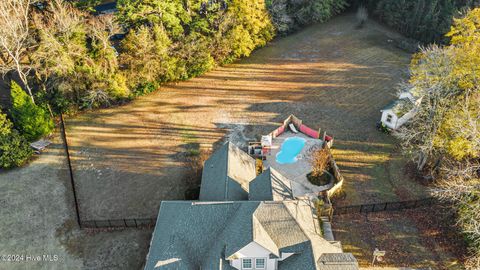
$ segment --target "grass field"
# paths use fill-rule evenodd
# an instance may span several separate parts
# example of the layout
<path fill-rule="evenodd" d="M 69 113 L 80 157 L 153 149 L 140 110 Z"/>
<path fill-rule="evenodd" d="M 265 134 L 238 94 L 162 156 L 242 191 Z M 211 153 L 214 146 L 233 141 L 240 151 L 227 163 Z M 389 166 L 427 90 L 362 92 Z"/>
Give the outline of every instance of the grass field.
<path fill-rule="evenodd" d="M 156 216 L 159 200 L 184 199 L 186 169 L 184 165 L 186 153 L 197 147 L 210 148 L 213 144 L 229 139 L 240 145 L 270 131 L 290 114 L 295 114 L 313 128 L 322 128 L 337 139 L 334 153 L 346 178 L 347 200 L 343 203 L 352 204 L 395 199 L 399 196 L 421 196 L 422 189 L 404 177 L 398 154 L 391 137 L 376 131 L 375 124 L 380 118 L 380 109 L 395 97 L 397 84 L 405 77 L 410 55 L 393 47 L 388 41 L 394 34 L 373 23 L 360 30 L 355 29 L 355 18 L 349 15 L 338 17 L 325 24 L 311 27 L 291 36 L 274 41 L 267 47 L 257 51 L 249 58 L 215 70 L 195 79 L 166 86 L 125 106 L 90 112 L 67 120 L 69 140 L 73 155 L 74 174 L 78 184 L 84 218 L 91 219 Z"/>
<path fill-rule="evenodd" d="M 389 41 L 399 36 L 370 21 L 363 29 L 357 30 L 354 15 L 339 16 L 324 24 L 314 25 L 288 37 L 276 40 L 266 47 L 257 51 L 249 58 L 215 70 L 195 79 L 165 86 L 156 92 L 140 98 L 125 106 L 89 112 L 67 119 L 67 130 L 81 211 L 82 219 L 108 219 L 156 216 L 160 200 L 184 199 L 187 186 L 186 156 L 227 140 L 243 145 L 247 141 L 269 132 L 291 113 L 295 114 L 311 127 L 323 129 L 335 137 L 334 155 L 345 177 L 346 198 L 338 204 L 352 204 L 422 197 L 427 191 L 404 175 L 404 163 L 392 137 L 375 130 L 375 122 L 379 120 L 381 108 L 395 98 L 395 86 L 405 77 L 410 56 L 392 45 Z M 45 251 L 60 253 L 69 269 L 139 269 L 145 257 L 150 231 L 129 231 L 89 234 L 73 229 L 74 215 L 65 167 L 65 156 L 58 149 L 62 146 L 57 140 L 53 148 L 25 168 L 0 174 L 0 201 L 7 200 L 9 208 L 0 209 L 0 228 L 3 252 L 20 252 L 41 253 Z M 352 223 L 337 221 L 340 228 L 353 234 L 337 233 L 338 240 L 344 241 L 349 250 L 359 249 L 372 250 L 373 241 L 362 242 L 361 236 L 370 228 L 359 218 Z M 408 217 L 396 216 L 387 222 L 392 234 L 409 231 L 414 239 L 419 229 Z M 432 252 L 427 243 L 411 240 L 426 261 L 451 257 L 447 249 L 442 257 Z M 37 269 L 56 269 L 50 265 L 43 265 Z M 18 264 L 15 269 L 26 269 L 24 264 Z M 364 262 L 367 257 L 359 255 Z"/>

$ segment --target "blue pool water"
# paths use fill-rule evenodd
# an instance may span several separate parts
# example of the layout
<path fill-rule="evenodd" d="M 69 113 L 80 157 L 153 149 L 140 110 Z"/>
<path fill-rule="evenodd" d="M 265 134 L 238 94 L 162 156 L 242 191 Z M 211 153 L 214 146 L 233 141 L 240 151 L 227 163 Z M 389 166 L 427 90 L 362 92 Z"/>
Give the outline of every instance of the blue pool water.
<path fill-rule="evenodd" d="M 276 162 L 280 164 L 288 164 L 295 163 L 297 160 L 297 155 L 300 153 L 304 146 L 306 142 L 306 140 L 302 138 L 298 137 L 290 137 L 292 138 L 288 138 L 282 143 L 281 147 L 281 151 L 277 153 L 276 158 Z"/>

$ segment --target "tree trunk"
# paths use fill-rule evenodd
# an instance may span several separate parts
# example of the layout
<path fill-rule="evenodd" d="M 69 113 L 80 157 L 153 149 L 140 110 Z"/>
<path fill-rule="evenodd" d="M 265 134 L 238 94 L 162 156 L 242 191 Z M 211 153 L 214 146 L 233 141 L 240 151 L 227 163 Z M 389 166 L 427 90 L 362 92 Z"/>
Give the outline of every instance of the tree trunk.
<path fill-rule="evenodd" d="M 36 104 L 35 101 L 32 91 L 28 83 L 27 74 L 24 73 L 18 65 L 17 67 L 17 71 L 20 79 L 24 85 L 33 103 Z"/>
<path fill-rule="evenodd" d="M 419 158 L 417 164 L 417 169 L 418 171 L 422 171 L 424 168 L 427 162 L 427 157 L 425 153 L 421 152 L 420 154 L 419 152 Z"/>

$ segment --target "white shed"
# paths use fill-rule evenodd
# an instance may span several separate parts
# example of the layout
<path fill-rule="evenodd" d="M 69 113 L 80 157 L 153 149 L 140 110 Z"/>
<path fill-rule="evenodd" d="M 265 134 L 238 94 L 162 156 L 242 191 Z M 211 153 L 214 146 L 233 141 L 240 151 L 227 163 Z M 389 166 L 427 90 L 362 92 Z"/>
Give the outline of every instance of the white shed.
<path fill-rule="evenodd" d="M 387 127 L 394 130 L 399 128 L 415 115 L 417 107 L 421 100 L 416 101 L 412 94 L 408 92 L 404 92 L 400 94 L 399 99 L 393 101 L 381 110 L 382 114 L 381 121 Z"/>

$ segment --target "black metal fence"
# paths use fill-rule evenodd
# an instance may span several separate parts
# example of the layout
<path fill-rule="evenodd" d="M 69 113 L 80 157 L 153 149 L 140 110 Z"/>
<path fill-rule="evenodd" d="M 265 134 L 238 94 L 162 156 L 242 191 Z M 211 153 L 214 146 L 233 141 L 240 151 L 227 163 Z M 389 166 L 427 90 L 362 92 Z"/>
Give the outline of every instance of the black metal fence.
<path fill-rule="evenodd" d="M 65 122 L 64 121 L 63 115 L 64 114 L 60 113 L 61 131 L 65 149 L 69 171 L 69 175 L 72 191 L 74 201 L 76 218 L 78 224 L 80 228 L 82 227 L 80 217 L 80 212 L 75 183 L 71 160 L 66 132 Z"/>
<path fill-rule="evenodd" d="M 156 218 L 133 218 L 131 219 L 123 219 L 101 220 L 80 220 L 81 228 L 150 228 L 155 226 L 156 222 Z"/>
<path fill-rule="evenodd" d="M 350 214 L 355 213 L 366 213 L 388 211 L 395 211 L 407 209 L 411 209 L 419 207 L 432 205 L 435 201 L 435 198 L 431 197 L 417 200 L 402 201 L 392 202 L 388 202 L 369 204 L 355 205 L 338 207 L 334 207 L 334 215 Z"/>
<path fill-rule="evenodd" d="M 100 220 L 82 220 L 81 217 L 79 204 L 77 196 L 75 181 L 72 167 L 67 137 L 65 123 L 62 113 L 60 115 L 61 127 L 61 131 L 67 158 L 69 171 L 70 181 L 71 184 L 74 202 L 76 218 L 78 224 L 81 229 L 86 228 L 91 228 L 95 229 L 106 228 L 151 228 L 155 226 L 156 222 L 156 217 L 150 218 L 140 218 L 122 219 Z"/>

